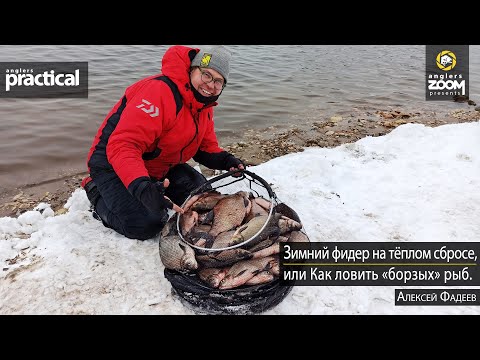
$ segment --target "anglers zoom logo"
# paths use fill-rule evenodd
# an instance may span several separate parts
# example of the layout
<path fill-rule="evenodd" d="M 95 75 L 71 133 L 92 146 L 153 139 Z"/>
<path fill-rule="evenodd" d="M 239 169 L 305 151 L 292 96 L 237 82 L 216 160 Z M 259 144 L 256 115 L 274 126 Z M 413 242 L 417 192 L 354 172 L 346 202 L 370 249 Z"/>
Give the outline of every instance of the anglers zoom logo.
<path fill-rule="evenodd" d="M 64 98 L 73 98 L 88 97 L 88 63 L 84 62 L 79 63 L 65 62 L 24 62 L 20 63 L 6 62 L 0 63 L 0 97 L 21 98 L 51 98 L 55 97 Z"/>
<path fill-rule="evenodd" d="M 140 109 L 151 116 L 152 118 L 155 117 L 159 116 L 159 108 L 148 101 L 144 99 L 142 99 L 142 104 L 141 104 L 136 107 Z M 150 106 L 147 108 L 144 106 L 146 105 Z"/>
<path fill-rule="evenodd" d="M 439 52 L 436 58 L 436 63 L 439 69 L 446 71 L 452 70 L 456 65 L 456 55 L 452 52 L 449 50 L 444 50 L 440 52 Z"/>
<path fill-rule="evenodd" d="M 454 101 L 455 99 L 462 98 L 468 99 L 469 93 L 469 45 L 426 45 L 426 100 L 437 100 Z"/>

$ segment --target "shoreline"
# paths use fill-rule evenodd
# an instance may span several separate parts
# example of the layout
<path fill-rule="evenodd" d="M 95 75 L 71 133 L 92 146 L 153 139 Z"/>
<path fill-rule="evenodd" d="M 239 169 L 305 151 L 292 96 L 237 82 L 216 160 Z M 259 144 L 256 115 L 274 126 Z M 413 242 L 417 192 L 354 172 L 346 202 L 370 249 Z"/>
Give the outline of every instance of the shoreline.
<path fill-rule="evenodd" d="M 247 166 L 255 166 L 281 156 L 291 153 L 300 152 L 309 147 L 334 147 L 347 143 L 351 143 L 368 136 L 382 136 L 387 134 L 398 126 L 408 123 L 416 123 L 432 127 L 449 124 L 480 121 L 480 109 L 471 107 L 455 109 L 443 114 L 432 112 L 412 111 L 400 110 L 400 107 L 386 110 L 366 111 L 353 112 L 348 115 L 336 115 L 326 119 L 315 117 L 304 119 L 300 123 L 291 125 L 287 128 L 266 127 L 262 130 L 252 129 L 241 132 L 241 136 L 233 140 L 227 141 L 220 146 L 243 160 Z M 41 202 L 49 203 L 56 215 L 68 211 L 63 207 L 75 189 L 80 188 L 80 183 L 87 172 L 85 171 L 34 184 L 30 184 L 11 189 L 7 189 L 0 194 L 0 217 L 17 217 L 26 211 L 31 210 Z M 214 171 L 201 166 L 203 174 L 207 177 L 214 175 Z M 194 166 L 196 162 L 188 162 Z"/>

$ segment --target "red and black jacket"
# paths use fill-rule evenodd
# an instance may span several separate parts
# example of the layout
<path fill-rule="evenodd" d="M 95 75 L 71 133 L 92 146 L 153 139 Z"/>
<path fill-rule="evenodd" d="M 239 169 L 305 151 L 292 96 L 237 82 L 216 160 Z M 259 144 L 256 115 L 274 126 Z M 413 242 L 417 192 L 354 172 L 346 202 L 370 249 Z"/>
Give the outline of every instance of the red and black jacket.
<path fill-rule="evenodd" d="M 209 168 L 218 169 L 225 169 L 226 158 L 231 155 L 219 147 L 214 129 L 213 108 L 217 103 L 215 102 L 206 106 L 196 100 L 191 88 L 189 72 L 192 60 L 199 50 L 183 46 L 173 46 L 167 50 L 162 60 L 162 73 L 141 80 L 127 88 L 124 96 L 111 110 L 98 130 L 88 156 L 87 165 L 91 173 L 102 171 L 115 171 L 127 189 L 134 180 L 148 176 L 157 179 L 162 179 L 172 166 L 186 162 L 192 158 Z"/>

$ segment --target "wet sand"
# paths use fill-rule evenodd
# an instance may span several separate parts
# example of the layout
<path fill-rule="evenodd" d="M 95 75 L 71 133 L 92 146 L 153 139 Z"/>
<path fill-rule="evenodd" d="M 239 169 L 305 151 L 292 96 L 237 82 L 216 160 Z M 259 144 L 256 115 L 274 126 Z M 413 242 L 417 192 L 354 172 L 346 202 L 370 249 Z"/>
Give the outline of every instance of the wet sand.
<path fill-rule="evenodd" d="M 324 147 L 331 148 L 346 143 L 351 143 L 368 136 L 381 136 L 387 134 L 398 126 L 408 123 L 417 123 L 433 127 L 447 124 L 467 122 L 475 122 L 480 120 L 480 111 L 476 111 L 474 107 L 459 103 L 459 108 L 445 113 L 426 112 L 396 108 L 388 108 L 380 110 L 370 111 L 361 108 L 353 109 L 349 115 L 323 117 L 313 113 L 306 118 L 300 119 L 297 124 L 293 124 L 286 128 L 267 127 L 262 130 L 245 130 L 241 137 L 221 144 L 224 148 L 243 160 L 250 166 L 258 165 L 277 157 L 292 153 L 299 152 L 308 147 Z M 8 216 L 15 217 L 33 208 L 41 202 L 49 203 L 57 215 L 67 211 L 63 207 L 73 191 L 79 187 L 86 172 L 66 176 L 40 183 L 32 184 L 4 191 L 0 194 L 0 217 Z M 214 174 L 213 170 L 201 167 L 202 171 L 207 178 Z"/>

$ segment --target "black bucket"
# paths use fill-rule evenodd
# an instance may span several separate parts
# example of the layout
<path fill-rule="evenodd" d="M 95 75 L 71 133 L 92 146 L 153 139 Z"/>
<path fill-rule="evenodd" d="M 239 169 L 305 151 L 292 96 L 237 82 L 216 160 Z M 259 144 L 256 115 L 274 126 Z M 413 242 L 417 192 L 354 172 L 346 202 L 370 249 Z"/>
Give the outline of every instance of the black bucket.
<path fill-rule="evenodd" d="M 266 284 L 239 287 L 234 289 L 224 290 L 213 289 L 200 280 L 196 274 L 185 274 L 169 269 L 165 269 L 164 274 L 172 285 L 172 293 L 180 298 L 185 305 L 195 311 L 211 314 L 256 314 L 264 312 L 272 308 L 281 302 L 288 294 L 292 290 L 293 286 L 280 286 L 278 279 Z"/>

